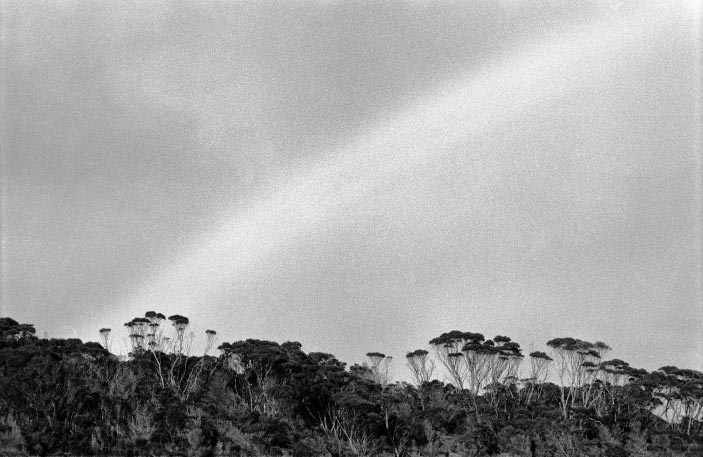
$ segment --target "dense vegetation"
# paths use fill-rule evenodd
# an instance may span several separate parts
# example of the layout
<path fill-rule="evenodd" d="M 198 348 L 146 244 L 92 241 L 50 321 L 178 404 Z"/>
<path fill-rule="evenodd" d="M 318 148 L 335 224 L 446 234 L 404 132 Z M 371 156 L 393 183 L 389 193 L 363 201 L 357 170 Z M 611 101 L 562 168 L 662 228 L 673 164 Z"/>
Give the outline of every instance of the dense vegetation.
<path fill-rule="evenodd" d="M 0 317 L 0 455 L 107 455 L 230 456 L 234 455 L 345 456 L 484 456 L 703 456 L 703 375 L 696 371 L 667 366 L 650 373 L 635 369 L 622 360 L 605 358 L 610 349 L 606 344 L 561 337 L 548 341 L 549 351 L 524 355 L 519 345 L 504 335 L 488 340 L 478 333 L 451 331 L 431 340 L 429 350 L 417 349 L 404 358 L 415 378 L 415 385 L 390 382 L 387 372 L 391 359 L 380 352 L 369 352 L 367 363 L 348 367 L 329 353 L 305 353 L 299 343 L 250 340 L 220 344 L 220 356 L 193 356 L 189 354 L 188 318 L 150 312 L 125 324 L 131 344 L 130 356 L 122 360 L 109 352 L 111 329 L 100 329 L 101 343 L 67 339 L 38 339 L 33 326 Z M 215 332 L 208 329 L 206 355 L 214 345 Z"/>

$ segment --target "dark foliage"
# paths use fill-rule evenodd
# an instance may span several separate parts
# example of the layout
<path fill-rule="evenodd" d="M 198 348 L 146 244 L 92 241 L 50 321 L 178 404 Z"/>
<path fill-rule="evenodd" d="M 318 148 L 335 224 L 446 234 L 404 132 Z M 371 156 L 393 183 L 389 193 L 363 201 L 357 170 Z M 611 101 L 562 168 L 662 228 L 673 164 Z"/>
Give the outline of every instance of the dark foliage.
<path fill-rule="evenodd" d="M 369 367 L 357 365 L 349 369 L 332 355 L 318 352 L 305 353 L 298 342 L 279 343 L 252 339 L 220 344 L 220 357 L 194 357 L 182 353 L 183 341 L 178 341 L 178 348 L 166 349 L 158 334 L 165 315 L 151 311 L 129 323 L 130 334 L 141 331 L 154 344 L 135 346 L 129 360 L 120 360 L 99 344 L 72 339 L 37 339 L 33 326 L 0 317 L 0 455 L 110 455 L 229 456 L 233 455 L 342 456 L 360 455 L 445 456 L 695 456 L 703 455 L 703 373 L 667 366 L 650 373 L 632 368 L 623 360 L 595 360 L 609 348 L 602 343 L 592 344 L 568 337 L 548 341 L 549 347 L 582 355 L 580 379 L 569 387 L 527 379 L 520 382 L 513 376 L 488 376 L 479 394 L 435 379 L 416 386 L 402 383 L 380 383 L 368 375 Z M 521 358 L 520 346 L 505 335 L 486 340 L 479 333 L 452 331 L 430 341 L 432 347 L 459 346 L 459 356 L 469 361 L 485 360 L 500 368 Z M 553 359 L 544 352 L 534 352 L 529 356 L 546 364 Z M 169 318 L 175 325 L 188 325 L 188 319 L 178 315 Z M 406 357 L 429 357 L 428 350 L 411 351 Z M 386 357 L 380 353 L 369 353 L 369 357 Z"/>

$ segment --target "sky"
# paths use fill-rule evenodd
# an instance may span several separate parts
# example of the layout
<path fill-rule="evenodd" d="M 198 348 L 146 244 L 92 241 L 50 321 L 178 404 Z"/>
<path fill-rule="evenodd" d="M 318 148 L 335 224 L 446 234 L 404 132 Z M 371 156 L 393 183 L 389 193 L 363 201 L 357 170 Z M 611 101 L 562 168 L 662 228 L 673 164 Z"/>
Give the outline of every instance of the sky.
<path fill-rule="evenodd" d="M 650 370 L 666 365 L 703 369 L 703 318 L 701 224 L 701 49 L 700 4 L 696 0 L 470 1 L 113 2 L 109 1 L 23 2 L 10 0 L 0 3 L 2 221 L 2 315 L 35 325 L 39 334 L 97 341 L 99 328 L 112 327 L 115 353 L 128 335 L 121 324 L 150 310 L 190 317 L 196 345 L 205 343 L 204 329 L 217 330 L 219 342 L 250 338 L 302 342 L 304 350 L 330 352 L 349 364 L 364 362 L 366 352 L 378 351 L 394 357 L 393 374 L 405 378 L 404 354 L 453 329 L 513 337 L 526 351 L 545 350 L 548 339 L 566 336 L 609 343 L 613 356 Z"/>

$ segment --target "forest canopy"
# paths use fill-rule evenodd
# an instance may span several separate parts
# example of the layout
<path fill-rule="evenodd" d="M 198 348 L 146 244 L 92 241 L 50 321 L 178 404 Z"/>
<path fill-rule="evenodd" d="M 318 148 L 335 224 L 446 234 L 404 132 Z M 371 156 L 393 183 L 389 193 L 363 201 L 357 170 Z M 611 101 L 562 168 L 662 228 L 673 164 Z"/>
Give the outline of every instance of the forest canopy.
<path fill-rule="evenodd" d="M 206 330 L 204 354 L 193 356 L 188 317 L 151 311 L 124 324 L 130 346 L 129 356 L 120 358 L 111 352 L 112 330 L 107 327 L 95 331 L 101 342 L 38 338 L 33 324 L 22 324 L 8 317 L 0 318 L 0 455 L 146 455 L 213 456 L 249 455 L 314 456 L 488 456 L 703 456 L 703 373 L 667 365 L 649 372 L 607 355 L 613 350 L 605 343 L 562 337 L 546 341 L 547 350 L 525 354 L 519 344 L 503 334 L 488 339 L 481 333 L 452 330 L 430 340 L 427 347 L 405 353 L 405 361 L 415 383 L 393 382 L 388 369 L 394 358 L 376 350 L 367 352 L 367 362 L 348 366 L 329 353 L 303 351 L 301 343 L 249 339 L 218 344 L 219 355 L 208 354 L 215 349 L 217 331 Z"/>

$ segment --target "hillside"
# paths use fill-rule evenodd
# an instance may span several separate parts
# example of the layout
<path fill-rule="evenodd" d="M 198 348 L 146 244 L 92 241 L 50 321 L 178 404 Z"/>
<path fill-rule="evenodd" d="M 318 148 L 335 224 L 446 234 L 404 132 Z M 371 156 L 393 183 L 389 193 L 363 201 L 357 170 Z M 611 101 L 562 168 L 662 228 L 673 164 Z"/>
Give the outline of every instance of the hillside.
<path fill-rule="evenodd" d="M 630 367 L 624 360 L 606 360 L 607 344 L 560 337 L 547 342 L 551 353 L 523 354 L 519 344 L 501 335 L 489 340 L 476 333 L 451 331 L 430 341 L 430 350 L 417 349 L 404 357 L 416 379 L 415 385 L 393 382 L 386 376 L 390 358 L 379 352 L 368 353 L 368 364 L 347 366 L 330 354 L 304 351 L 299 343 L 250 340 L 219 344 L 219 356 L 188 354 L 188 318 L 150 312 L 125 324 L 133 348 L 125 361 L 109 352 L 111 329 L 100 329 L 102 344 L 71 339 L 38 339 L 33 325 L 0 318 L 0 455 L 237 456 L 486 456 L 703 456 L 703 429 L 700 419 L 703 406 L 703 376 L 700 372 L 667 366 L 650 373 Z M 207 330 L 208 354 L 215 342 L 216 331 Z M 558 384 L 546 380 L 556 376 Z"/>

